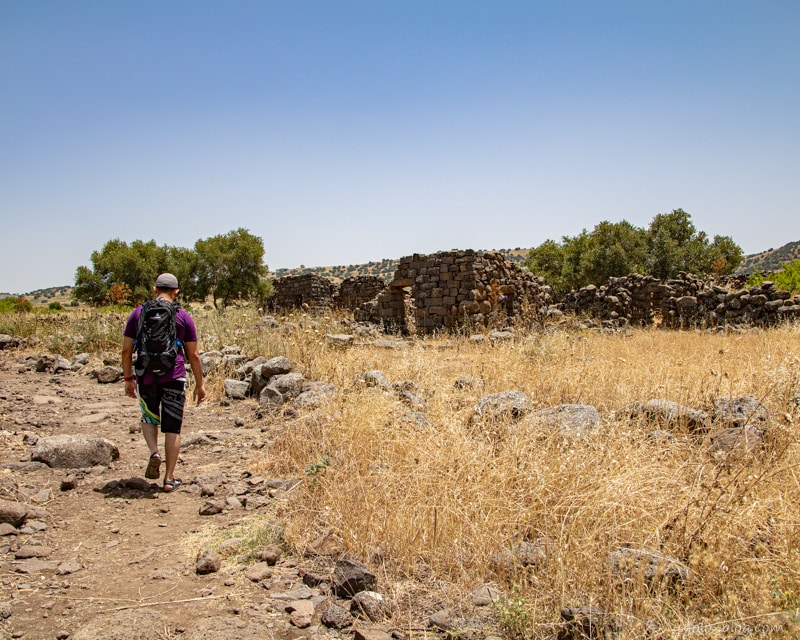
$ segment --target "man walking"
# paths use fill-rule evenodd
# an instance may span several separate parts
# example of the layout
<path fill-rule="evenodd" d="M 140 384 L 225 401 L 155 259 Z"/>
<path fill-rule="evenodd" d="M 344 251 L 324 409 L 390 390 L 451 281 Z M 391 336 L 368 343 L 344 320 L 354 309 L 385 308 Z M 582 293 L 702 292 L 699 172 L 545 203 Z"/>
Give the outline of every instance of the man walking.
<path fill-rule="evenodd" d="M 144 477 L 151 479 L 159 478 L 162 459 L 158 446 L 158 428 L 164 435 L 165 470 L 162 490 L 171 493 L 183 483 L 174 474 L 180 448 L 180 438 L 185 402 L 186 360 L 190 365 L 195 381 L 193 396 L 198 405 L 205 399 L 206 394 L 198 349 L 196 328 L 191 316 L 177 305 L 176 299 L 179 291 L 177 278 L 173 274 L 163 273 L 157 277 L 154 288 L 155 300 L 138 306 L 129 316 L 123 335 L 122 358 L 126 395 L 138 399 L 142 414 L 142 433 L 151 453 Z M 175 355 L 146 353 L 141 334 L 147 310 L 156 305 L 167 310 L 168 321 L 175 323 L 168 327 L 172 332 Z M 133 354 L 135 349 L 138 354 L 135 373 Z"/>

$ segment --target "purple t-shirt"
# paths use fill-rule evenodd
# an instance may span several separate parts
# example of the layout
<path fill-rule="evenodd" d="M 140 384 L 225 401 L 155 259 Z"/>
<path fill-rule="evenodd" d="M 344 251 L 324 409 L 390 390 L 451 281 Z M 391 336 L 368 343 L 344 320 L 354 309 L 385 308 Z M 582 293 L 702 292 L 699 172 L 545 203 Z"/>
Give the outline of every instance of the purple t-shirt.
<path fill-rule="evenodd" d="M 138 384 L 144 384 L 163 383 L 175 380 L 185 379 L 186 375 L 185 360 L 185 355 L 182 349 L 177 357 L 175 365 L 171 371 L 159 377 L 151 372 L 147 372 L 142 376 L 137 378 Z M 197 333 L 195 325 L 190 315 L 180 307 L 176 313 L 176 337 L 182 343 L 197 341 Z M 139 318 L 142 311 L 142 305 L 140 305 L 129 315 L 123 335 L 136 340 Z"/>

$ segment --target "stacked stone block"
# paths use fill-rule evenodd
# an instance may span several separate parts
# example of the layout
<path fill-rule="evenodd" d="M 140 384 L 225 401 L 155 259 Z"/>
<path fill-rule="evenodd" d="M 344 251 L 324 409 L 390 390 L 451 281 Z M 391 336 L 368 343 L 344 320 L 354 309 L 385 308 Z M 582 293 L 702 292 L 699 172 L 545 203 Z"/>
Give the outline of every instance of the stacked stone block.
<path fill-rule="evenodd" d="M 749 289 L 743 286 L 744 280 L 740 277 L 715 280 L 704 280 L 691 274 L 681 273 L 677 278 L 663 281 L 653 277 L 634 274 L 619 278 L 610 278 L 607 284 L 599 287 L 590 285 L 567 295 L 557 307 L 560 311 L 594 319 L 609 328 L 628 325 L 647 326 L 654 324 L 656 317 L 661 315 L 663 328 L 706 328 L 728 325 L 769 326 L 800 319 L 800 296 L 792 297 L 790 292 L 778 290 L 772 281 Z"/>
<path fill-rule="evenodd" d="M 537 315 L 549 300 L 549 289 L 543 286 L 543 282 L 504 259 L 501 253 L 468 250 L 444 252 L 428 255 L 417 254 L 400 259 L 395 275 L 384 293 L 367 305 L 363 305 L 357 318 L 377 322 L 392 331 L 410 332 L 409 322 L 413 322 L 417 334 L 430 334 L 439 331 L 451 331 L 462 326 L 501 326 L 514 323 L 526 309 Z M 411 310 L 414 318 L 407 318 L 408 306 L 406 298 L 409 293 L 412 301 Z"/>
<path fill-rule="evenodd" d="M 332 308 L 334 304 L 334 299 L 337 293 L 337 287 L 331 280 L 318 275 L 309 273 L 298 276 L 287 276 L 274 281 L 274 294 L 271 300 L 272 309 L 292 309 L 306 306 L 313 310 L 322 310 Z"/>
<path fill-rule="evenodd" d="M 357 276 L 355 277 L 350 277 L 342 281 L 338 289 L 338 293 L 334 301 L 336 307 L 344 309 L 356 309 L 361 305 L 373 299 L 387 288 L 384 280 L 377 276 Z"/>

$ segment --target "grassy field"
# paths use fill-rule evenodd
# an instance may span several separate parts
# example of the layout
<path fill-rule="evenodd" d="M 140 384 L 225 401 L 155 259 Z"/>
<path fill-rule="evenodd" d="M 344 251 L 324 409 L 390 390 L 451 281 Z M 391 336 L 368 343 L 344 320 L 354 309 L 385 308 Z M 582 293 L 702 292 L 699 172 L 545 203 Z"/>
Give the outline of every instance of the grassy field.
<path fill-rule="evenodd" d="M 196 312 L 203 350 L 236 344 L 248 355 L 286 355 L 307 380 L 329 381 L 339 387 L 336 399 L 323 408 L 293 416 L 278 414 L 254 422 L 272 433 L 272 446 L 252 454 L 251 469 L 258 474 L 303 478 L 281 515 L 285 543 L 300 553 L 326 532 L 376 573 L 394 608 L 393 625 L 418 626 L 420 611 L 439 602 L 458 606 L 479 584 L 492 583 L 506 595 L 495 604 L 496 624 L 506 638 L 550 638 L 563 606 L 592 605 L 613 613 L 621 638 L 713 638 L 754 637 L 795 637 L 800 594 L 800 451 L 797 428 L 800 417 L 800 327 L 738 333 L 673 332 L 655 329 L 612 334 L 563 330 L 526 335 L 496 345 L 456 336 L 411 340 L 404 350 L 382 348 L 363 338 L 346 350 L 328 344 L 322 336 L 350 330 L 343 317 L 294 315 L 280 320 L 294 328 L 267 329 L 253 310 L 241 309 L 220 313 Z M 772 417 L 762 448 L 718 460 L 709 453 L 709 434 L 675 430 L 671 440 L 647 437 L 658 425 L 627 419 L 619 410 L 629 403 L 658 398 L 709 411 L 715 398 L 752 395 L 768 408 Z M 124 316 L 71 313 L 66 320 L 0 317 L 0 333 L 39 336 L 39 351 L 118 353 Z M 542 429 L 529 419 L 486 421 L 476 419 L 474 407 L 484 395 L 511 389 L 526 393 L 535 411 L 567 403 L 592 404 L 604 420 L 597 432 L 577 438 Z M 621 585 L 609 569 L 608 554 L 627 545 L 656 550 L 685 564 L 691 571 L 688 581 L 673 587 L 637 580 Z M 427 404 L 415 414 L 393 391 L 358 384 L 359 375 L 381 369 L 392 382 L 412 381 Z M 546 557 L 534 567 L 510 570 L 496 566 L 495 554 L 526 540 L 546 550 Z M 212 403 L 222 397 L 222 374 L 208 380 Z M 461 376 L 469 376 L 471 384 L 455 384 Z"/>

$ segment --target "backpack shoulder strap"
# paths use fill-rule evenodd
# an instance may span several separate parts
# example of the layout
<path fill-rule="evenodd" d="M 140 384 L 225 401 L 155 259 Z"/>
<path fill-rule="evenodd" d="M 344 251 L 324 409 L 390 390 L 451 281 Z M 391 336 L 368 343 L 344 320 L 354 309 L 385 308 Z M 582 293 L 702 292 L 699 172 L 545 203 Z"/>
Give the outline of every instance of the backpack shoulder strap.
<path fill-rule="evenodd" d="M 146 312 L 150 305 L 150 301 L 146 301 L 140 305 L 140 313 L 138 318 L 136 336 L 134 340 L 134 345 L 136 345 L 140 340 L 144 323 Z"/>

